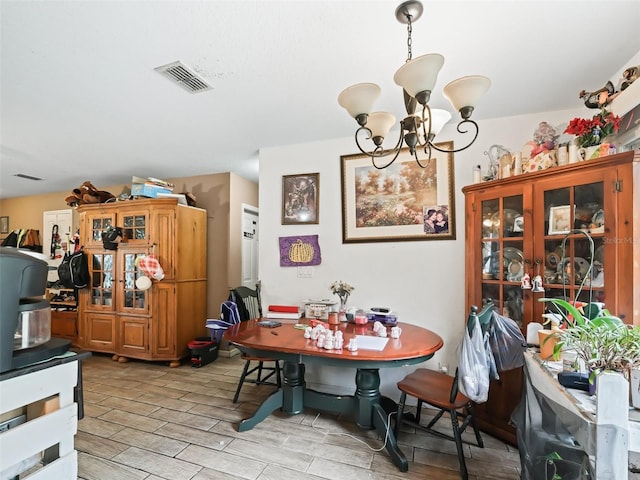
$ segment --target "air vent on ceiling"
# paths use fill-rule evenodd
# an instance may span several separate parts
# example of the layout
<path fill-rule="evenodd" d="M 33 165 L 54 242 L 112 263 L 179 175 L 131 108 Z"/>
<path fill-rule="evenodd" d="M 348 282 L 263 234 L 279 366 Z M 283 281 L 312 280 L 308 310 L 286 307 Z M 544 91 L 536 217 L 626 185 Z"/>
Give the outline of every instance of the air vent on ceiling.
<path fill-rule="evenodd" d="M 41 178 L 25 174 L 14 174 L 14 176 L 21 178 L 30 180 L 39 181 L 44 180 Z"/>
<path fill-rule="evenodd" d="M 155 70 L 164 75 L 171 80 L 175 82 L 191 93 L 196 93 L 212 89 L 212 87 L 203 79 L 179 61 L 177 61 L 166 65 L 155 68 Z"/>

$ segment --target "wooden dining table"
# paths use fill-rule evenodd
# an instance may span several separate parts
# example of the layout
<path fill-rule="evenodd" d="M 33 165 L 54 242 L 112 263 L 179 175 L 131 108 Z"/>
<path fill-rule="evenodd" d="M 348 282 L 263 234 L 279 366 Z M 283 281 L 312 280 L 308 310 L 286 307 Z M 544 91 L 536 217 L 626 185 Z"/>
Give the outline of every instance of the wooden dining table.
<path fill-rule="evenodd" d="M 308 320 L 276 320 L 282 324 L 274 329 L 259 325 L 263 318 L 239 323 L 226 331 L 225 338 L 245 354 L 283 361 L 283 381 L 281 387 L 264 400 L 251 417 L 242 420 L 237 427 L 240 432 L 250 430 L 277 409 L 292 415 L 304 412 L 305 407 L 339 414 L 352 419 L 363 429 L 376 429 L 385 443 L 386 449 L 395 465 L 403 472 L 408 470 L 408 461 L 398 446 L 389 419 L 397 410 L 396 402 L 380 394 L 380 368 L 399 367 L 421 363 L 431 358 L 443 345 L 442 337 L 427 329 L 407 323 L 397 323 L 402 330 L 400 338 L 389 338 L 381 350 L 361 348 L 355 351 L 319 348 L 314 340 L 305 338 L 301 324 L 305 325 Z M 311 365 L 356 368 L 354 393 L 350 395 L 338 395 L 316 391 L 305 387 L 305 365 Z M 344 322 L 337 325 L 328 325 L 333 332 L 342 331 L 345 347 L 354 335 L 362 345 L 374 335 L 372 324 L 360 325 Z"/>

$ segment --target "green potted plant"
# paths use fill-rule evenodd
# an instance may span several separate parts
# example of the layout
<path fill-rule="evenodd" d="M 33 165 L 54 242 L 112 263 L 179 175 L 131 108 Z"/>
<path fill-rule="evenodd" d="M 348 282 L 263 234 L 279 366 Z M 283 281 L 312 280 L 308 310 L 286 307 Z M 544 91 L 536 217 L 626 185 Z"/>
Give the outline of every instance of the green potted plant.
<path fill-rule="evenodd" d="M 587 304 L 582 311 L 566 300 L 555 298 L 541 298 L 541 302 L 549 302 L 552 306 L 552 311 L 562 316 L 561 328 L 555 331 L 556 344 L 554 348 L 554 356 L 559 354 L 564 349 L 574 350 L 590 374 L 589 380 L 592 384 L 596 375 L 604 370 L 620 372 L 629 380 L 631 369 L 640 368 L 640 326 L 626 326 L 620 318 L 612 315 L 607 310 L 592 308 L 592 304 Z"/>

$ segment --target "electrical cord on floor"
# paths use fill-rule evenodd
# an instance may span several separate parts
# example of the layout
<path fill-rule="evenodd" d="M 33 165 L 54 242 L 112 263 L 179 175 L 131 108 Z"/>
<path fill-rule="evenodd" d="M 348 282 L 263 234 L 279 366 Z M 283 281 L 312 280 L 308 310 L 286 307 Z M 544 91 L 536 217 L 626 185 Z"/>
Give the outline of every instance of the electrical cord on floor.
<path fill-rule="evenodd" d="M 322 428 L 315 426 L 315 423 L 319 417 L 321 413 L 318 413 L 311 424 L 312 428 L 319 430 L 328 435 L 341 435 L 349 437 L 363 444 L 370 450 L 374 452 L 379 452 L 385 449 L 389 438 L 390 428 L 390 419 L 392 415 L 396 415 L 398 412 L 390 412 L 388 415 L 385 436 L 384 441 L 382 446 L 378 449 L 371 447 L 368 443 L 361 439 L 353 435 L 348 433 L 338 432 L 332 432 L 324 431 Z"/>

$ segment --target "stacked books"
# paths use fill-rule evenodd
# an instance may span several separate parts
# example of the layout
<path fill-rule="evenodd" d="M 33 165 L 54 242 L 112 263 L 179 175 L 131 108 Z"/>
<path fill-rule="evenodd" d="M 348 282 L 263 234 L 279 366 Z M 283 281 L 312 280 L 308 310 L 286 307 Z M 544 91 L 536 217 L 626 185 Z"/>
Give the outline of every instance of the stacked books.
<path fill-rule="evenodd" d="M 267 318 L 294 319 L 300 319 L 302 316 L 302 310 L 298 306 L 280 305 L 269 305 L 268 310 L 265 316 Z"/>

